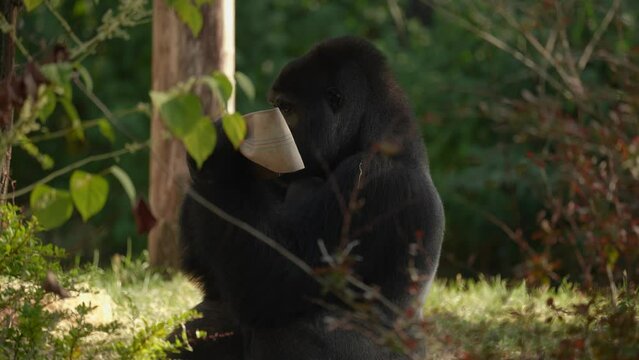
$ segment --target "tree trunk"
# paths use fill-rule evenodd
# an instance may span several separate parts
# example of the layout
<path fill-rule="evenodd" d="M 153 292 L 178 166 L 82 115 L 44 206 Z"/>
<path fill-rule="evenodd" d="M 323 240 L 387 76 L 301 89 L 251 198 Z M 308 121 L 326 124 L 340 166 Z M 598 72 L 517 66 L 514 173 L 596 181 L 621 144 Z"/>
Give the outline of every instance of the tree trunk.
<path fill-rule="evenodd" d="M 153 90 L 164 91 L 192 76 L 210 74 L 215 70 L 223 71 L 232 81 L 235 71 L 234 0 L 217 0 L 202 8 L 203 26 L 198 37 L 194 37 L 186 25 L 178 19 L 174 11 L 168 7 L 165 0 L 155 0 L 153 10 L 153 45 L 152 86 Z M 157 220 L 155 227 L 150 231 L 148 245 L 151 265 L 176 268 L 179 264 L 180 254 L 178 243 L 178 219 L 180 206 L 188 183 L 185 149 L 180 142 L 167 136 L 167 131 L 155 109 L 153 116 L 151 126 L 150 187 L 149 193 L 151 209 Z M 207 115 L 215 119 L 221 115 L 221 108 L 213 99 L 210 92 L 203 89 L 197 90 Z M 233 99 L 229 105 L 229 112 L 234 111 Z"/>
<path fill-rule="evenodd" d="M 0 34 L 0 83 L 9 87 L 14 73 L 15 53 L 15 45 L 10 33 Z M 1 154 L 0 167 L 0 199 L 4 199 L 9 187 L 11 180 L 10 165 L 11 161 L 12 147 L 9 146 L 5 149 L 0 149 Z M 17 23 L 18 5 L 13 1 L 5 0 L 1 6 L 0 10 L 4 18 L 15 28 Z M 0 115 L 0 131 L 4 132 L 11 128 L 13 124 L 13 110 L 9 104 L 6 112 Z M 1 203 L 6 200 L 0 200 Z"/>

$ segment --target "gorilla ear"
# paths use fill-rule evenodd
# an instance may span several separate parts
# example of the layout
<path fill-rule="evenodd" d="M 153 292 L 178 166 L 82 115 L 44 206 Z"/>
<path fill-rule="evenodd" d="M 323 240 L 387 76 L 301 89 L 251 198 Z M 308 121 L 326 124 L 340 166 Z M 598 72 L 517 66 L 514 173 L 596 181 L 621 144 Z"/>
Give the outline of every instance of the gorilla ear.
<path fill-rule="evenodd" d="M 343 102 L 343 98 L 342 95 L 337 88 L 333 87 L 332 87 L 328 89 L 327 90 L 326 95 L 327 101 L 329 105 L 334 113 L 338 111 L 341 107 Z"/>

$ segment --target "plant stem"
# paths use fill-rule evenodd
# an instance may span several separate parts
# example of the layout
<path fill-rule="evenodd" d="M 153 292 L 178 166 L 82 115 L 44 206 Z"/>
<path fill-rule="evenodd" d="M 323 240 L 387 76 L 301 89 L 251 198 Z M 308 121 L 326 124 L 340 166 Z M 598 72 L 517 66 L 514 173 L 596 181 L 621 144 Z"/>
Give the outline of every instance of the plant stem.
<path fill-rule="evenodd" d="M 82 45 L 83 43 L 78 36 L 74 33 L 69 24 L 61 15 L 51 4 L 49 0 L 45 0 L 45 4 L 48 10 L 51 12 L 68 35 L 77 45 Z"/>
<path fill-rule="evenodd" d="M 149 141 L 142 143 L 135 143 L 126 145 L 125 148 L 102 154 L 95 155 L 87 157 L 53 172 L 41 179 L 25 187 L 13 192 L 7 194 L 3 194 L 0 198 L 0 200 L 5 200 L 21 196 L 27 194 L 38 185 L 45 184 L 61 176 L 90 163 L 115 158 L 127 154 L 134 153 L 144 148 L 149 146 Z"/>

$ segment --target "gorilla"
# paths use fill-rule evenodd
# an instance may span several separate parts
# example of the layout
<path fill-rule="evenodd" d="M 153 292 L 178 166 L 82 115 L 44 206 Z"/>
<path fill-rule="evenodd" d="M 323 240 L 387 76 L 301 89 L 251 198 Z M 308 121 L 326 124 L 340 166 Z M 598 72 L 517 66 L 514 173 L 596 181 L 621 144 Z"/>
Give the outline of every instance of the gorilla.
<path fill-rule="evenodd" d="M 405 359 L 404 355 L 394 353 L 360 332 L 348 328 L 328 329 L 326 319 L 349 309 L 340 299 L 324 292 L 322 286 L 298 266 L 252 235 L 216 215 L 202 204 L 203 199 L 268 236 L 314 269 L 327 268 L 326 253 L 335 254 L 348 243 L 351 274 L 363 283 L 373 286 L 398 308 L 405 309 L 424 296 L 437 268 L 443 235 L 444 219 L 442 204 L 430 175 L 425 146 L 406 97 L 394 79 L 383 55 L 365 39 L 342 37 L 321 42 L 304 55 L 286 65 L 270 89 L 268 97 L 273 106 L 278 107 L 289 125 L 306 167 L 293 174 L 265 176 L 266 171 L 239 154 L 221 131 L 214 153 L 198 170 L 190 158 L 191 189 L 182 206 L 180 226 L 184 269 L 203 289 L 205 299 L 197 308 L 204 316 L 186 325 L 188 335 L 196 328 L 207 330 L 209 337 L 192 341 L 193 351 L 180 354 L 182 358 L 274 360 L 301 359 Z M 411 269 L 417 269 L 420 275 L 416 291 Z"/>

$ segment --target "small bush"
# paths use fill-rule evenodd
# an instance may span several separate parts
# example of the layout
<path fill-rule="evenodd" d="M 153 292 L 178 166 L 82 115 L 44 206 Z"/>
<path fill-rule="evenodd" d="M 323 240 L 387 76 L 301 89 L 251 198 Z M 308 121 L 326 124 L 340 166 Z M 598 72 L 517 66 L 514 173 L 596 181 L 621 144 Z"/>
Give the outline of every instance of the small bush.
<path fill-rule="evenodd" d="M 523 251 L 525 259 L 518 272 L 530 283 L 558 282 L 566 275 L 588 287 L 620 282 L 625 276 L 632 282 L 639 282 L 639 202 L 639 109 L 639 58 L 636 20 L 639 8 L 634 2 L 618 0 L 611 1 L 509 2 L 498 0 L 481 0 L 476 5 L 439 1 L 440 10 L 452 16 L 455 22 L 516 60 L 527 73 L 525 78 L 516 82 L 512 93 L 481 105 L 485 115 L 494 121 L 496 129 L 512 138 L 507 150 L 514 152 L 523 145 L 528 151 L 527 160 L 521 159 L 529 173 L 520 175 L 522 183 L 526 174 L 537 182 L 528 190 L 544 202 L 536 212 L 536 228 L 516 226 L 509 230 L 503 219 L 493 219 Z"/>
<path fill-rule="evenodd" d="M 33 218 L 29 220 L 23 217 L 16 206 L 5 204 L 0 207 L 0 359 L 86 359 L 90 358 L 109 359 L 149 359 L 164 358 L 167 352 L 176 351 L 184 346 L 180 340 L 172 344 L 165 339 L 175 327 L 196 315 L 190 312 L 171 317 L 165 321 L 144 322 L 140 325 L 135 318 L 129 324 L 116 321 L 95 321 L 91 314 L 97 307 L 82 301 L 81 293 L 91 299 L 95 292 L 73 284 L 73 280 L 89 278 L 92 272 L 74 271 L 63 273 L 59 263 L 64 256 L 64 251 L 50 244 L 44 245 L 36 235 L 38 228 L 37 220 Z M 78 301 L 68 303 L 78 305 L 68 306 L 63 298 L 77 296 Z M 143 262 L 134 262 L 139 266 Z"/>
<path fill-rule="evenodd" d="M 24 220 L 16 206 L 7 204 L 0 207 L 0 283 L 0 354 L 4 357 L 18 359 L 53 358 L 57 357 L 76 358 L 83 340 L 96 333 L 112 334 L 117 327 L 117 323 L 94 325 L 85 320 L 92 308 L 82 303 L 72 310 L 50 306 L 68 292 L 65 288 L 76 290 L 62 277 L 61 285 L 52 274 L 62 272 L 58 261 L 64 257 L 64 251 L 52 245 L 45 245 L 35 236 L 38 227 L 36 219 Z M 62 322 L 66 323 L 65 330 L 55 331 Z M 48 293 L 46 289 L 59 294 Z"/>

